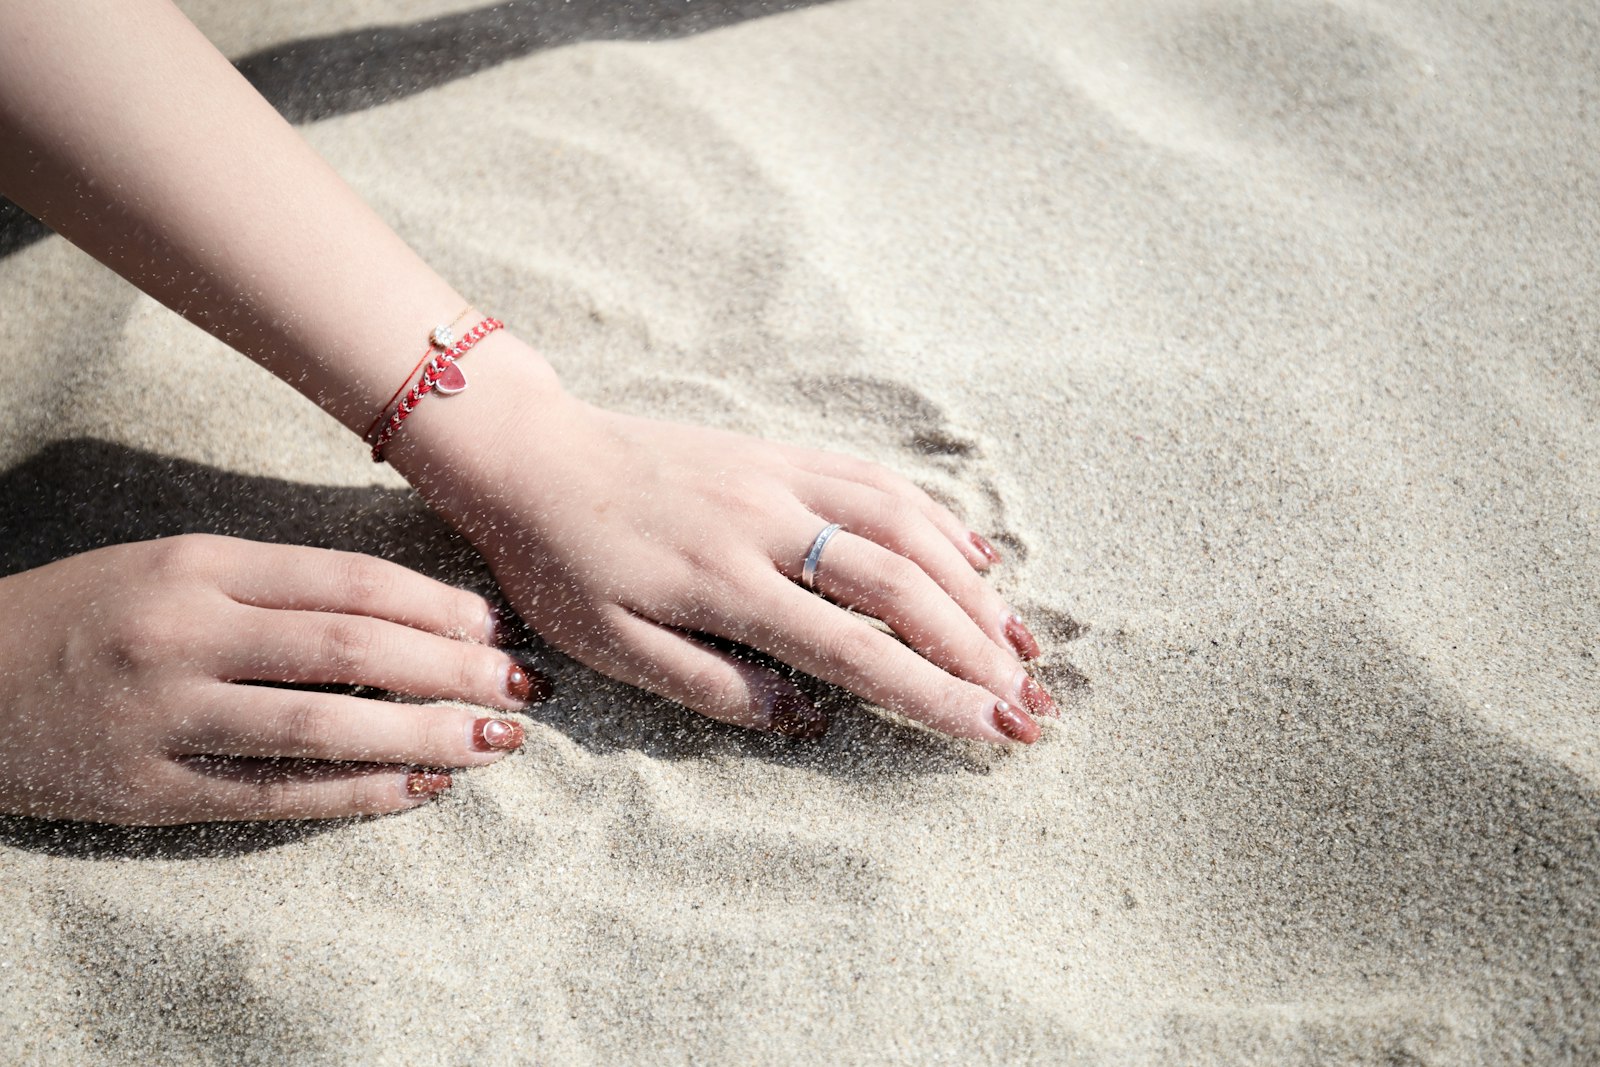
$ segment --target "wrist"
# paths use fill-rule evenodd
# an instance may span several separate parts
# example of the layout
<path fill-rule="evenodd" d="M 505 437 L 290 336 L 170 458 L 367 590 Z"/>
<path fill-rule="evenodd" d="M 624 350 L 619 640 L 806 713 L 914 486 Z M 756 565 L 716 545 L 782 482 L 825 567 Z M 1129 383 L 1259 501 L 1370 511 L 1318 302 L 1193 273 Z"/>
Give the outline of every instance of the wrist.
<path fill-rule="evenodd" d="M 552 366 L 528 344 L 503 330 L 485 338 L 458 362 L 468 387 L 453 395 L 431 394 L 422 400 L 384 451 L 386 461 L 419 491 L 426 501 L 465 533 L 488 516 L 495 496 L 513 469 L 526 469 L 536 458 L 540 443 L 554 438 L 561 416 L 579 402 L 564 391 Z"/>

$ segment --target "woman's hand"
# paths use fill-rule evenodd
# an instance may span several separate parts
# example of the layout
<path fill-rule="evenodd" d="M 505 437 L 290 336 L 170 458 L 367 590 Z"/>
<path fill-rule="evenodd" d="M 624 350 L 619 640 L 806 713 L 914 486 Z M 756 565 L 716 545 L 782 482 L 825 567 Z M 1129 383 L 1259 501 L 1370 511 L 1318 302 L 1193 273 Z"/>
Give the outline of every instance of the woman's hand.
<path fill-rule="evenodd" d="M 357 554 L 197 535 L 103 548 L 0 580 L 0 802 L 6 813 L 130 824 L 375 815 L 417 806 L 451 785 L 442 768 L 490 764 L 523 742 L 521 725 L 459 707 L 421 706 L 244 682 L 361 685 L 424 698 L 464 700 L 494 708 L 522 709 L 544 683 L 492 646 L 495 625 L 487 601 L 387 562 Z"/>
<path fill-rule="evenodd" d="M 486 556 L 510 602 L 533 629 L 556 647 L 599 671 L 726 722 L 798 736 L 816 736 L 828 727 L 824 715 L 782 676 L 713 647 L 695 635 L 714 635 L 757 650 L 948 734 L 996 742 L 1033 742 L 1039 729 L 1028 713 L 1054 713 L 1054 703 L 1021 665 L 1039 649 L 1015 614 L 979 573 L 997 557 L 985 541 L 907 480 L 868 462 L 723 432 L 612 413 L 578 401 L 532 370 L 522 343 L 508 337 L 464 365 L 478 392 L 426 400 L 403 432 L 396 463 Z M 825 546 L 813 592 L 800 584 L 802 565 L 817 534 L 830 522 L 845 528 Z M 892 637 L 861 616 L 887 623 Z"/>

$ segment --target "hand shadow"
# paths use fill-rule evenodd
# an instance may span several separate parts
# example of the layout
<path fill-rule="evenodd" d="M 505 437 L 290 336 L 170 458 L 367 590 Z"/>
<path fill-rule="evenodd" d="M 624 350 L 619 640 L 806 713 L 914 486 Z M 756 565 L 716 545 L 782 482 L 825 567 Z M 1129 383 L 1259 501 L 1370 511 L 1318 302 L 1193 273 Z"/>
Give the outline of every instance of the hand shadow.
<path fill-rule="evenodd" d="M 0 476 L 0 577 L 103 546 L 199 532 L 360 552 L 385 558 L 442 581 L 499 598 L 487 564 L 410 490 L 305 484 L 240 474 L 91 439 L 73 439 L 51 445 Z M 511 637 L 556 684 L 556 697 L 532 709 L 532 716 L 597 755 L 628 749 L 673 762 L 740 755 L 809 768 L 859 781 L 957 772 L 988 773 L 995 755 L 915 726 L 864 712 L 853 696 L 803 676 L 793 676 L 834 719 L 829 735 L 819 743 L 797 743 L 717 723 L 631 687 L 603 678 L 540 643 L 533 633 L 519 628 Z M 124 828 L 0 816 L 0 843 L 76 857 L 178 858 L 241 853 L 272 847 L 339 826 L 342 822 L 222 824 L 161 828 Z M 774 669 L 789 669 L 743 650 Z"/>

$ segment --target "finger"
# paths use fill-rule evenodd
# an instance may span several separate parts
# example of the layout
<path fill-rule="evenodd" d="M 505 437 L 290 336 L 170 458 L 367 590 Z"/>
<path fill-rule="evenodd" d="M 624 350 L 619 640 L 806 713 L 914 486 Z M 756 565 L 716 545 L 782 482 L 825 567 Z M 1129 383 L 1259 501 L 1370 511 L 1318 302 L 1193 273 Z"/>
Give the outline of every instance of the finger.
<path fill-rule="evenodd" d="M 739 617 L 710 623 L 717 635 L 745 643 L 801 670 L 852 691 L 867 700 L 952 735 L 994 742 L 1037 740 L 1038 727 L 1024 711 L 976 683 L 953 676 L 895 639 L 842 609 L 774 574 L 761 588 L 742 597 Z"/>
<path fill-rule="evenodd" d="M 879 619 L 930 662 L 957 677 L 982 685 L 990 692 L 1037 714 L 1057 715 L 1055 702 L 1041 685 L 1030 677 L 1018 658 L 986 632 L 916 562 L 871 541 L 843 530 L 828 541 L 815 575 L 815 590 L 839 604 Z M 970 580 L 985 585 L 969 568 L 962 568 Z"/>
<path fill-rule="evenodd" d="M 688 635 L 620 607 L 615 610 L 607 630 L 611 639 L 602 647 L 592 649 L 584 661 L 606 675 L 674 701 L 718 721 L 799 738 L 818 738 L 829 726 L 827 713 L 817 707 L 793 684 L 772 671 L 745 662 Z"/>
<path fill-rule="evenodd" d="M 491 605 L 484 597 L 440 582 L 392 562 L 364 554 L 290 545 L 243 542 L 247 565 L 227 568 L 219 579 L 222 590 L 238 602 L 258 607 L 369 616 L 461 640 L 493 644 L 497 626 Z"/>
<path fill-rule="evenodd" d="M 290 819 L 321 819 L 386 814 L 420 806 L 452 787 L 451 774 L 425 769 L 380 764 L 302 763 L 269 760 L 212 758 L 180 760 L 179 770 L 188 780 L 183 784 L 199 793 L 183 816 L 163 819 L 167 822 Z"/>
<path fill-rule="evenodd" d="M 525 735 L 521 724 L 509 719 L 486 717 L 467 708 L 411 705 L 336 694 L 219 684 L 200 701 L 205 710 L 190 717 L 172 741 L 172 749 L 179 754 L 289 758 L 467 768 L 492 763 L 521 746 Z"/>
<path fill-rule="evenodd" d="M 981 571 L 1000 561 L 1000 554 L 988 540 L 973 530 L 950 510 L 936 501 L 924 490 L 903 476 L 880 465 L 851 456 L 783 445 L 784 456 L 798 467 L 812 473 L 857 483 L 880 491 L 905 501 L 930 521 L 940 533 L 972 567 Z"/>
<path fill-rule="evenodd" d="M 949 595 L 996 646 L 1022 655 L 1022 650 L 1011 641 L 1006 627 L 1014 612 L 996 590 L 971 567 L 968 560 L 922 513 L 906 505 L 903 499 L 859 484 L 830 477 L 815 477 L 798 487 L 799 498 L 816 514 L 843 525 L 848 531 L 909 559 Z M 783 567 L 791 578 L 799 579 L 800 564 Z M 835 545 L 828 545 L 830 555 Z"/>
<path fill-rule="evenodd" d="M 454 640 L 389 621 L 354 615 L 250 608 L 242 629 L 249 637 L 223 654 L 221 670 L 225 681 L 360 685 L 428 699 L 456 699 L 498 708 L 519 709 L 549 695 L 549 683 L 506 652 L 475 643 Z"/>

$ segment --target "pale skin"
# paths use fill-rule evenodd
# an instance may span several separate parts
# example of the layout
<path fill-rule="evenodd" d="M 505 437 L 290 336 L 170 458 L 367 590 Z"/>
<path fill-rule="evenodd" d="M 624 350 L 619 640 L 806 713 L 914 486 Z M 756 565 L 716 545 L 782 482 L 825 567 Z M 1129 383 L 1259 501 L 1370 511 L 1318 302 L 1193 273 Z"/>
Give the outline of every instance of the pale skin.
<path fill-rule="evenodd" d="M 1054 705 L 1023 666 L 1039 649 L 983 574 L 997 559 L 985 540 L 902 476 L 852 457 L 604 411 L 565 391 L 548 361 L 510 331 L 500 331 L 471 351 L 467 392 L 424 400 L 388 449 L 387 460 L 483 554 L 513 609 L 547 642 L 594 669 L 727 723 L 808 738 L 827 724 L 789 680 L 701 641 L 709 634 L 752 648 L 953 736 L 1000 744 L 1031 743 Z M 418 770 L 490 763 L 522 740 L 490 729 L 500 748 L 483 741 L 484 712 L 239 684 L 338 681 L 513 710 L 507 654 L 491 647 L 484 600 L 366 557 L 205 537 L 109 548 L 0 580 L 0 607 L 16 625 L 0 635 L 0 811 L 137 823 L 376 814 L 415 806 L 448 783 Z M 170 3 L 0 0 L 0 191 L 159 300 L 286 380 L 359 435 L 408 371 L 430 329 L 468 304 L 363 203 Z M 830 521 L 846 528 L 828 545 L 814 592 L 799 585 L 801 565 L 816 533 Z M 285 768 L 260 756 L 338 761 Z M 276 553 L 268 581 L 259 553 Z"/>

